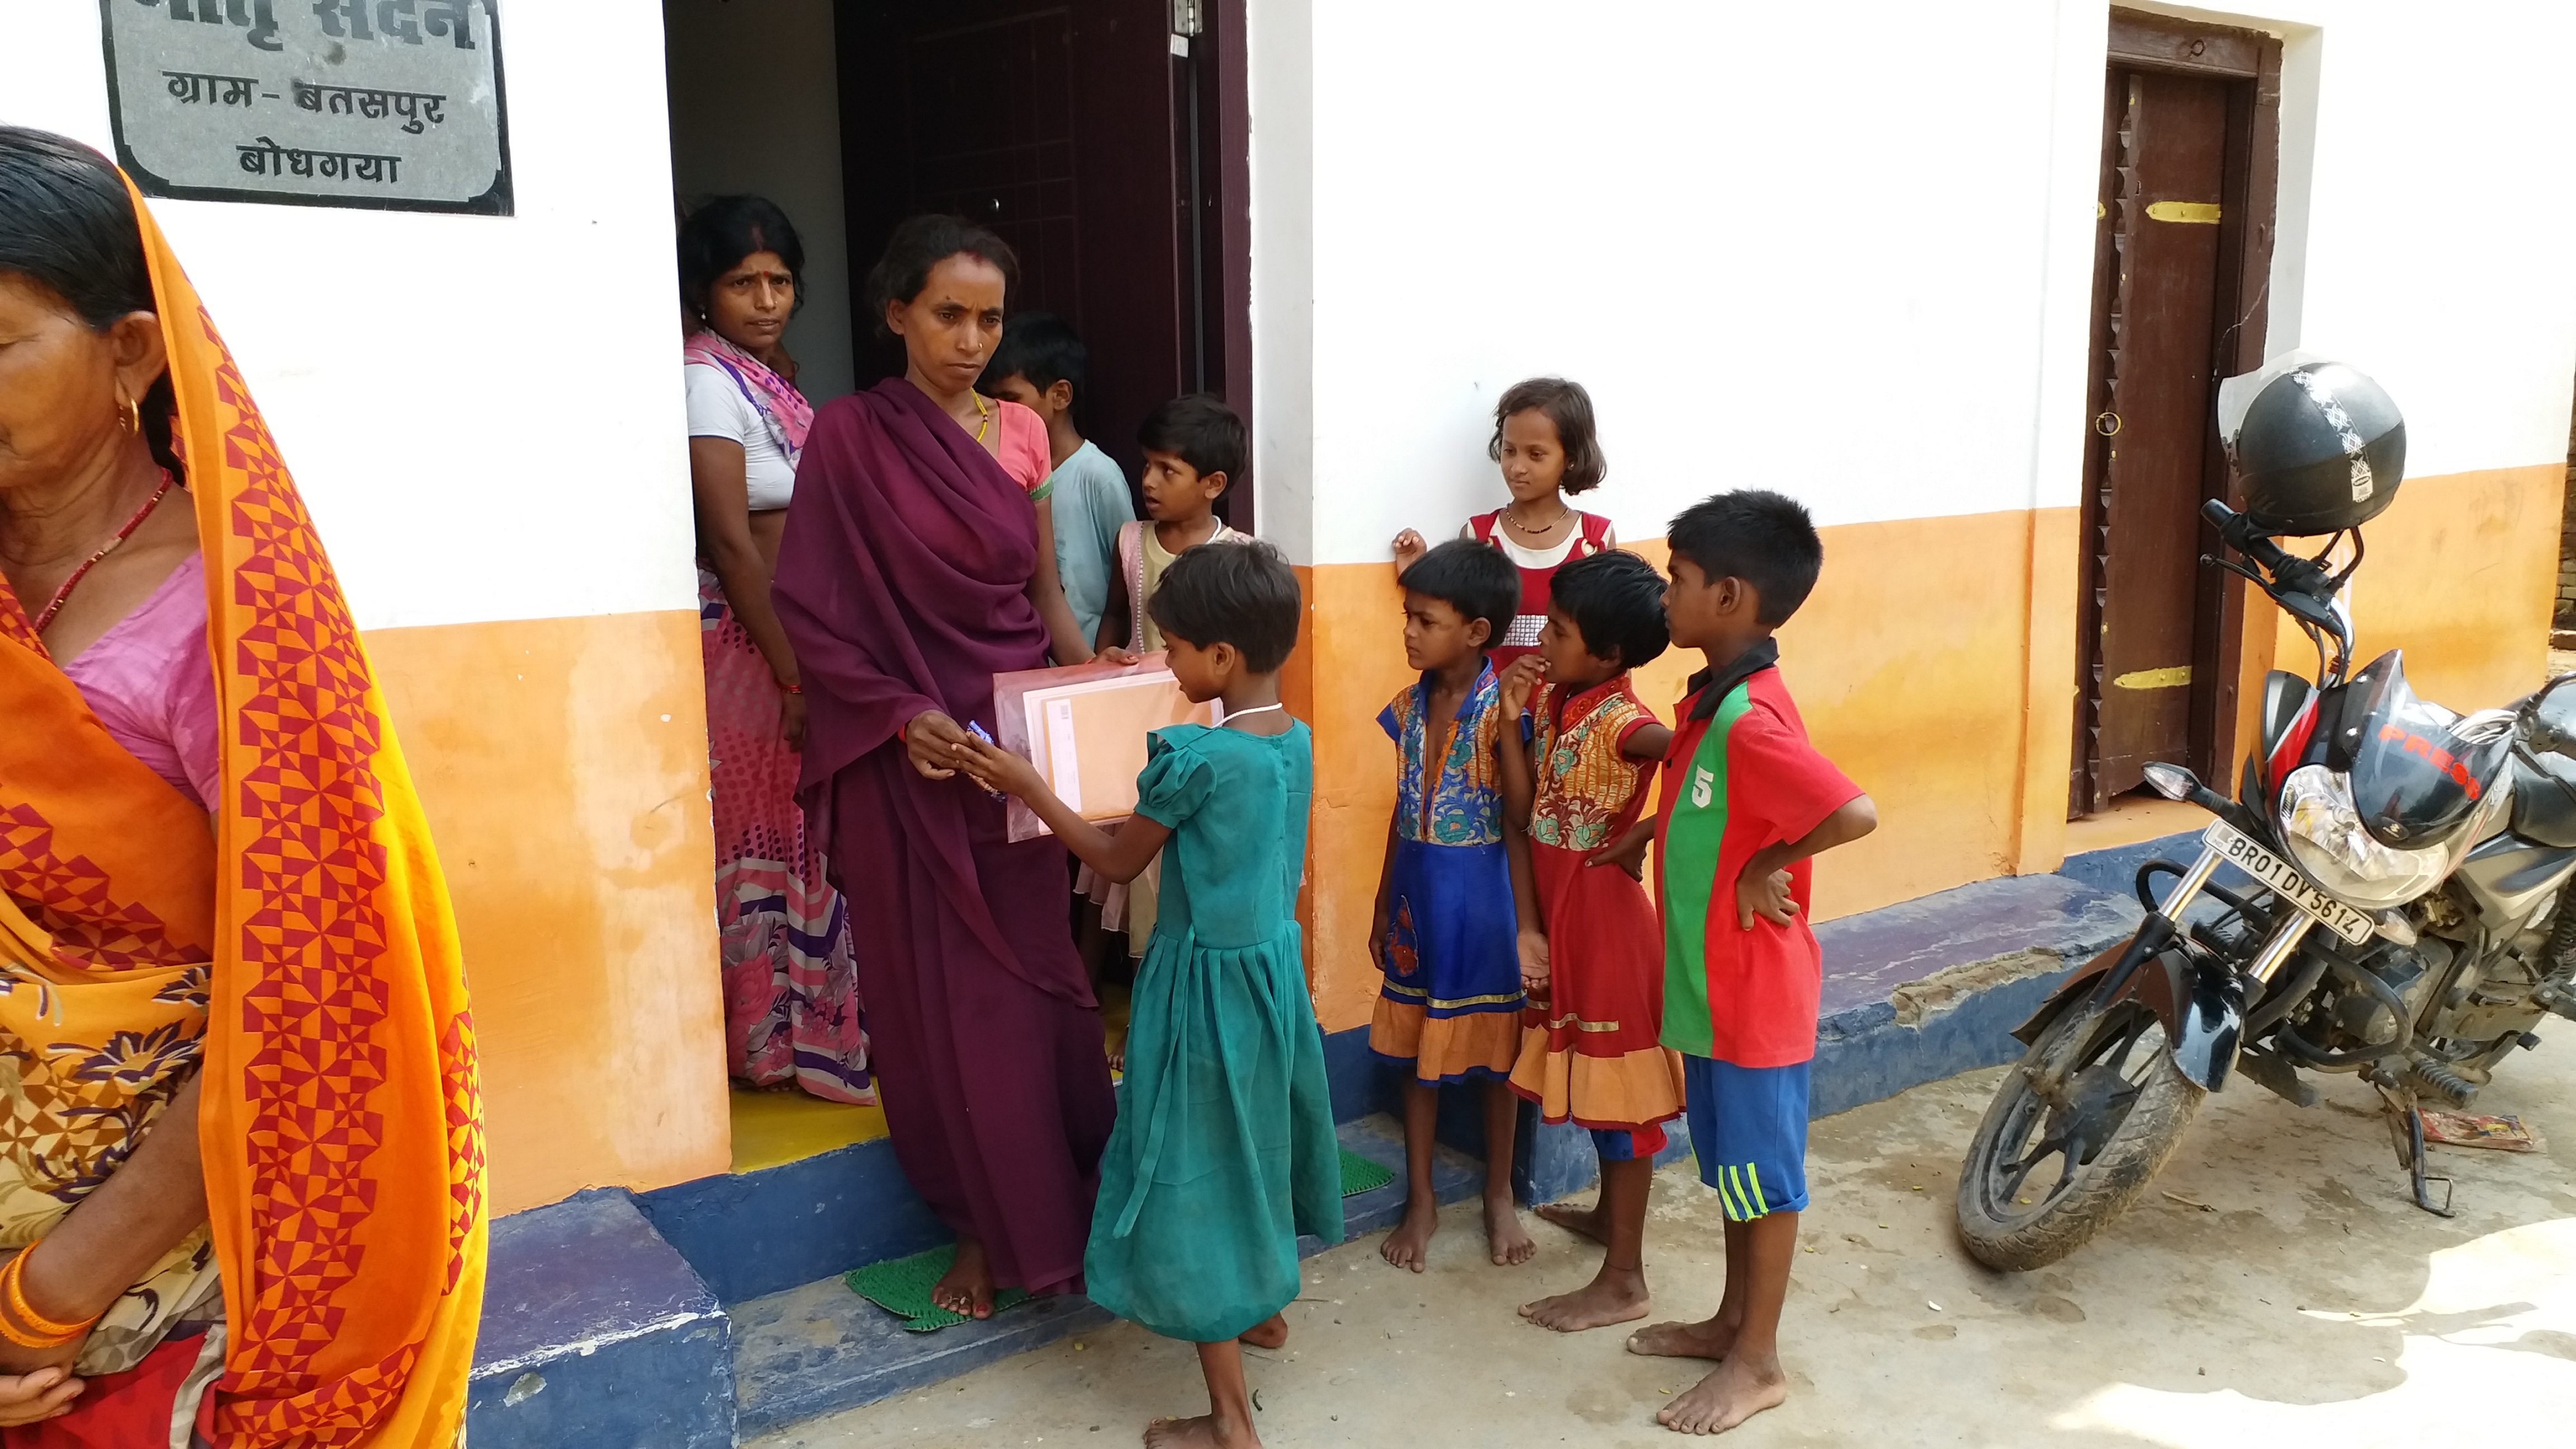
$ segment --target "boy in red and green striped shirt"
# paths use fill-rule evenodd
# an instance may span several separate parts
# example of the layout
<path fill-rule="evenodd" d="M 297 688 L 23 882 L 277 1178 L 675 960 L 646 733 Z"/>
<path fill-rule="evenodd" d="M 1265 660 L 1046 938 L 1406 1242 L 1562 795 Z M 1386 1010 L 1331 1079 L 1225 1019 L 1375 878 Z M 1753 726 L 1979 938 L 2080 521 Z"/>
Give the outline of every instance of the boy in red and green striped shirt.
<path fill-rule="evenodd" d="M 1683 1053 L 1689 1125 L 1702 1179 L 1724 1199 L 1727 1276 L 1720 1309 L 1706 1322 L 1657 1324 L 1630 1337 L 1632 1352 L 1719 1360 L 1717 1367 L 1656 1415 L 1668 1427 L 1687 1433 L 1721 1432 L 1786 1398 L 1775 1340 L 1806 1192 L 1803 1163 L 1821 976 L 1821 950 L 1806 921 L 1812 856 L 1870 833 L 1877 821 L 1873 802 L 1813 747 L 1778 672 L 1774 632 L 1805 600 L 1821 570 L 1822 547 L 1806 510 L 1780 493 L 1750 490 L 1714 495 L 1672 522 L 1667 607 L 1672 644 L 1706 654 L 1663 762 L 1664 790 L 1656 837 L 1666 962 L 1663 1044 Z"/>

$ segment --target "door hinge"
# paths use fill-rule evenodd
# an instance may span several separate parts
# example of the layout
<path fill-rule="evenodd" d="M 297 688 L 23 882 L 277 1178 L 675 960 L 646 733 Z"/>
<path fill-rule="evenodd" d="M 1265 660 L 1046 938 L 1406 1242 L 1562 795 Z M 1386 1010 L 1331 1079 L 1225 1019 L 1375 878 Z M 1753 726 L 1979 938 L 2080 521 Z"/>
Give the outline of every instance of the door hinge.
<path fill-rule="evenodd" d="M 1195 37 L 1203 32 L 1204 21 L 1202 0 L 1171 0 L 1171 17 L 1170 28 L 1173 35 L 1184 38 Z"/>

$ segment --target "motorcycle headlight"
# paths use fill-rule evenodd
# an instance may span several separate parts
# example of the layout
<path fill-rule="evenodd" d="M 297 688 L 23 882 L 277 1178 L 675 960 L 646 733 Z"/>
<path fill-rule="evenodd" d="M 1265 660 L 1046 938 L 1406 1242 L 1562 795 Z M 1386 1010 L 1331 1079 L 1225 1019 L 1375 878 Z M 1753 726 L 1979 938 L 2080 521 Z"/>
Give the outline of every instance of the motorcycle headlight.
<path fill-rule="evenodd" d="M 2346 779 L 2320 764 L 2295 769 L 2281 787 L 2278 810 L 2283 839 L 2292 860 L 2320 889 L 2367 913 L 2401 905 L 2432 890 L 2452 869 L 2454 852 L 2447 843 L 2416 849 L 2392 849 L 2371 835 L 2357 811 Z"/>

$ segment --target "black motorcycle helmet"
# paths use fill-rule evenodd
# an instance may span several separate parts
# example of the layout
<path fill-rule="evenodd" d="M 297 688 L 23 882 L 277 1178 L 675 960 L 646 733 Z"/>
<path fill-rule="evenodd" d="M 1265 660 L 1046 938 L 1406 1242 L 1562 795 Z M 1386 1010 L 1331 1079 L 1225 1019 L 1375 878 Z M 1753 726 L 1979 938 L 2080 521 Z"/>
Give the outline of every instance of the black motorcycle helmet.
<path fill-rule="evenodd" d="M 2406 432 L 2399 409 L 2375 381 L 2347 364 L 2309 361 L 2274 378 L 2254 397 L 2227 448 L 2243 488 L 2245 517 L 2269 534 L 2300 537 L 2324 535 L 2360 525 L 2382 512 L 2393 500 L 2403 476 Z"/>

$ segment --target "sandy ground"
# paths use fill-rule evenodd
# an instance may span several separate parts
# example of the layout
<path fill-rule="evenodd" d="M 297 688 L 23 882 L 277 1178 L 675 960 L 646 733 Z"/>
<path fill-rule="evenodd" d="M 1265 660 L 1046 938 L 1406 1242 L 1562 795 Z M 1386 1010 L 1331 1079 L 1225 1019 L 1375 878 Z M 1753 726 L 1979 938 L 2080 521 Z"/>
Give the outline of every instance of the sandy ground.
<path fill-rule="evenodd" d="M 2304 1113 L 2247 1082 L 2210 1100 L 2168 1171 L 2125 1218 L 2063 1265 L 2026 1276 L 1994 1275 L 1965 1258 L 1950 1229 L 1955 1165 L 1997 1075 L 1979 1071 L 1815 1124 L 1810 1206 L 1782 1336 L 1792 1399 L 1735 1432 L 1738 1441 L 1766 1445 L 2413 1445 L 2442 1441 L 2563 1442 L 2576 1412 L 2576 1030 L 2560 1030 L 2538 1051 L 2511 1061 L 2478 1110 L 2525 1115 L 2551 1139 L 2542 1154 L 2440 1150 L 2437 1165 L 2457 1178 L 2457 1220 L 2415 1211 L 2369 1092 L 2347 1078 L 2327 1081 L 2325 1103 Z M 1519 1270 L 1489 1266 L 1471 1203 L 1447 1211 L 1425 1275 L 1388 1268 L 1366 1240 L 1311 1258 L 1285 1350 L 1249 1356 L 1266 1445 L 1649 1446 L 1676 1442 L 1651 1417 L 1698 1369 L 1623 1352 L 1624 1328 L 1560 1337 L 1520 1322 L 1515 1304 L 1587 1280 L 1598 1250 L 1533 1219 L 1542 1254 Z M 1191 1350 L 1123 1323 L 924 1391 L 757 1440 L 757 1449 L 1132 1444 L 1149 1416 L 1203 1411 Z M 1684 1164 L 1658 1177 L 1647 1259 L 1662 1316 L 1705 1316 L 1721 1292 L 1720 1205 Z"/>

